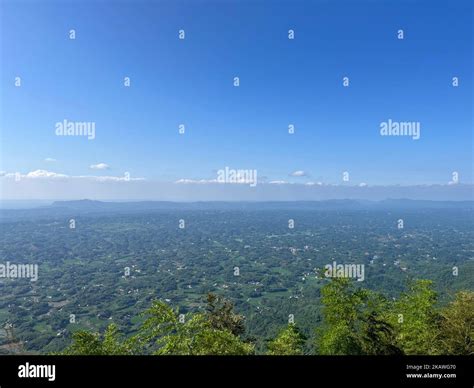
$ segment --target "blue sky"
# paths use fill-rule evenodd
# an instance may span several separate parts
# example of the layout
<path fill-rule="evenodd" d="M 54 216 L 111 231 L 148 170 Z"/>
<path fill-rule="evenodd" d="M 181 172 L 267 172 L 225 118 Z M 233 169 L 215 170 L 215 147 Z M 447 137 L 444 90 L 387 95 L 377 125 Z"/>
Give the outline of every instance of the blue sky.
<path fill-rule="evenodd" d="M 269 181 L 340 184 L 342 171 L 349 171 L 352 184 L 393 185 L 447 184 L 455 170 L 463 183 L 473 184 L 472 162 L 473 96 L 472 92 L 473 8 L 470 2 L 370 1 L 238 1 L 126 2 L 80 1 L 67 2 L 6 0 L 2 4 L 2 67 L 1 170 L 5 176 L 17 172 L 25 176 L 39 169 L 71 177 L 96 176 L 121 176 L 126 172 L 149 181 L 174 182 L 180 179 L 211 180 L 221 168 L 255 169 Z M 96 139 L 55 136 L 55 123 L 63 120 L 96 122 Z M 421 138 L 380 136 L 379 124 L 387 120 L 421 122 Z M 178 134 L 178 124 L 186 124 L 186 134 Z M 131 77 L 131 88 L 122 85 L 125 76 Z M 178 40 L 178 30 L 185 29 L 186 39 Z M 344 75 L 350 78 L 350 87 L 341 85 Z M 295 30 L 295 40 L 288 40 L 288 29 Z M 297 132 L 288 135 L 288 124 L 294 124 Z M 305 171 L 302 177 L 289 176 L 293 171 Z M 76 30 L 76 40 L 69 39 L 69 29 Z M 397 39 L 397 30 L 404 29 L 404 40 Z M 240 77 L 240 87 L 233 87 L 233 77 Z M 452 87 L 453 76 L 459 77 L 459 87 Z M 109 169 L 90 169 L 101 162 Z M 14 86 L 16 76 L 21 77 L 21 87 Z"/>

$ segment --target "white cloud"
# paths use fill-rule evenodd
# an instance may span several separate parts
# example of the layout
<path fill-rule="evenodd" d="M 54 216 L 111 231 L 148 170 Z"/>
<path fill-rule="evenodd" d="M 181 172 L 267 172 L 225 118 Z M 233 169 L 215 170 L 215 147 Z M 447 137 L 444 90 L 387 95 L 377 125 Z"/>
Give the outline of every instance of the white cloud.
<path fill-rule="evenodd" d="M 93 164 L 89 166 L 90 169 L 99 170 L 106 170 L 110 168 L 110 166 L 108 164 L 104 163 L 99 163 L 97 164 Z"/>
<path fill-rule="evenodd" d="M 57 160 L 53 158 L 47 157 L 49 158 L 45 158 L 44 161 L 49 162 L 56 162 Z"/>
<path fill-rule="evenodd" d="M 43 178 L 53 179 L 62 178 L 60 179 L 68 178 L 68 175 L 62 174 L 57 173 L 45 170 L 44 170 L 39 169 L 34 171 L 30 172 L 25 175 L 20 175 L 22 179 L 23 178 L 34 178 L 32 179 Z"/>
<path fill-rule="evenodd" d="M 16 173 L 12 173 L 0 172 L 0 177 L 10 178 L 29 179 L 53 180 L 64 179 L 72 179 L 76 180 L 85 179 L 94 181 L 99 182 L 119 182 L 140 181 L 144 181 L 146 178 L 133 178 L 125 175 L 123 176 L 92 176 L 94 175 L 76 176 L 68 175 L 45 170 L 38 169 L 38 170 L 33 171 L 26 174 Z"/>
<path fill-rule="evenodd" d="M 288 182 L 283 180 L 276 180 L 268 182 L 270 184 L 288 184 Z"/>
<path fill-rule="evenodd" d="M 360 182 L 359 187 L 365 187 L 368 185 L 365 183 L 361 183 Z"/>
<path fill-rule="evenodd" d="M 307 176 L 307 173 L 306 172 L 301 170 L 298 170 L 293 172 L 289 175 L 291 176 L 296 177 L 302 177 Z"/>
<path fill-rule="evenodd" d="M 178 184 L 201 184 L 218 183 L 217 179 L 208 179 L 210 180 L 203 179 L 199 180 L 187 179 L 180 179 L 176 181 L 173 183 Z"/>
<path fill-rule="evenodd" d="M 86 179 L 90 179 L 99 182 L 120 182 L 139 181 L 143 181 L 146 179 L 144 178 L 135 178 L 123 176 L 124 177 L 116 176 L 76 176 L 72 178 Z"/>

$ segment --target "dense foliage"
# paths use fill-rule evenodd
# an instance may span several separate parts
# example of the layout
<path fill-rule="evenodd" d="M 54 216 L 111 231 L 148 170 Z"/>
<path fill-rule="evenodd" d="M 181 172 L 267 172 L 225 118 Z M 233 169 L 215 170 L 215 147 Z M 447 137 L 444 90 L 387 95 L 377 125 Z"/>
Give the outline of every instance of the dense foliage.
<path fill-rule="evenodd" d="M 474 355 L 474 292 L 460 292 L 452 302 L 442 309 L 435 308 L 436 295 L 428 281 L 417 281 L 396 301 L 390 302 L 374 292 L 354 287 L 348 279 L 334 279 L 323 288 L 324 318 L 313 352 L 317 354 L 340 355 L 440 354 L 451 355 Z M 215 295 L 208 295 L 209 312 L 205 314 L 192 314 L 184 318 L 165 303 L 156 300 L 144 314 L 146 319 L 136 334 L 126 340 L 121 340 L 114 324 L 110 325 L 102 337 L 98 334 L 80 331 L 73 334 L 73 343 L 64 354 L 89 355 L 105 354 L 206 355 L 249 355 L 255 353 L 254 345 L 243 340 L 240 335 L 244 333 L 243 320 L 232 311 L 232 304 Z M 305 355 L 305 338 L 295 324 L 291 323 L 282 329 L 275 339 L 268 342 L 266 355 Z M 215 300 L 220 300 L 225 309 L 220 309 L 216 319 L 215 313 Z M 239 331 L 235 331 L 236 317 L 239 322 Z"/>

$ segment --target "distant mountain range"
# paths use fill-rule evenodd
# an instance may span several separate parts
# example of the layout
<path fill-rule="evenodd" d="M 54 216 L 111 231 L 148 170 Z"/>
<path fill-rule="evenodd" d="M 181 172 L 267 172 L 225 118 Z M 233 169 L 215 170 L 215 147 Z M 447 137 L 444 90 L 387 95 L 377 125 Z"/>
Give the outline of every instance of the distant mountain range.
<path fill-rule="evenodd" d="M 68 201 L 56 201 L 49 207 L 56 208 L 64 208 L 87 211 L 132 211 L 151 210 L 174 209 L 206 210 L 211 209 L 233 210 L 296 209 L 366 209 L 421 208 L 474 208 L 474 201 L 440 201 L 397 199 L 389 199 L 381 201 L 359 200 L 354 200 L 350 199 L 344 200 L 300 201 L 239 202 L 178 202 L 156 201 L 122 202 L 109 202 L 89 200 Z"/>

